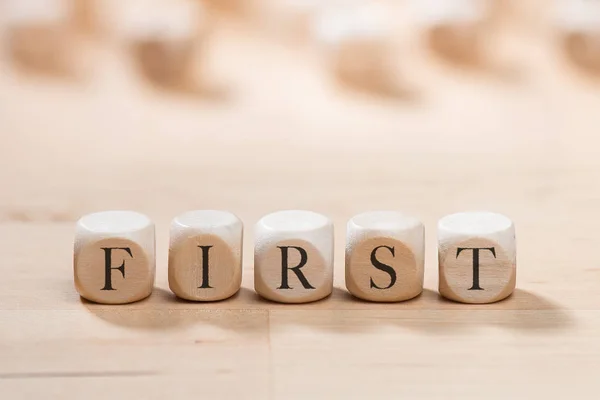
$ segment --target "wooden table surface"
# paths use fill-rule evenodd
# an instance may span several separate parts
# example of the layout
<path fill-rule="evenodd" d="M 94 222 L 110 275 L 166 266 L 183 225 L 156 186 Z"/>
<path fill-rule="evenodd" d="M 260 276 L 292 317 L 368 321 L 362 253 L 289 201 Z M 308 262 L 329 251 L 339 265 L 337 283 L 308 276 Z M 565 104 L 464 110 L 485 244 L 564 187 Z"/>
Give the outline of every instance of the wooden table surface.
<path fill-rule="evenodd" d="M 198 94 L 168 93 L 148 86 L 135 72 L 125 52 L 113 43 L 86 41 L 79 50 L 84 73 L 76 79 L 54 79 L 22 73 L 4 57 L 0 62 L 0 255 L 0 393 L 2 398 L 87 399 L 241 398 L 245 399 L 348 398 L 470 399 L 597 398 L 600 387 L 597 368 L 600 361 L 600 157 L 600 81 L 566 61 L 552 35 L 542 28 L 525 32 L 512 43 L 511 77 L 483 68 L 469 70 L 448 65 L 415 43 L 399 57 L 414 95 L 391 99 L 335 86 L 316 55 L 306 49 L 287 46 L 236 26 L 216 31 L 208 61 L 215 90 Z M 157 275 L 155 293 L 145 301 L 123 306 L 94 305 L 81 299 L 73 287 L 72 252 L 74 221 L 84 213 L 106 209 L 132 209 L 149 214 L 157 226 Z M 266 212 L 292 208 L 310 209 L 332 217 L 336 232 L 335 288 L 332 297 L 309 305 L 282 305 L 263 301 L 253 292 L 253 224 Z M 517 228 L 517 290 L 508 300 L 488 305 L 463 305 L 442 300 L 437 293 L 436 220 L 447 213 L 472 209 L 488 209 L 510 215 Z M 402 210 L 420 217 L 426 225 L 425 291 L 418 299 L 395 304 L 376 304 L 354 300 L 345 290 L 343 272 L 345 221 L 357 212 L 382 209 Z M 239 215 L 246 225 L 243 288 L 230 300 L 207 304 L 178 301 L 167 287 L 168 224 L 171 218 L 184 210 L 197 209 L 227 209 Z"/>

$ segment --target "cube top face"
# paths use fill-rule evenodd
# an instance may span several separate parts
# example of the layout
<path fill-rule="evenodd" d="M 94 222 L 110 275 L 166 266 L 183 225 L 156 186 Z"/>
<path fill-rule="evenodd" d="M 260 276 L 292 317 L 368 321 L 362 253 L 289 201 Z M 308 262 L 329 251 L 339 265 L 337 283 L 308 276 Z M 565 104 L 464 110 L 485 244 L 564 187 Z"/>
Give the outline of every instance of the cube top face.
<path fill-rule="evenodd" d="M 131 211 L 104 211 L 86 215 L 79 220 L 77 224 L 78 229 L 93 234 L 106 234 L 110 235 L 121 234 L 129 234 L 141 231 L 153 225 L 152 221 L 146 215 Z"/>
<path fill-rule="evenodd" d="M 270 214 L 262 218 L 257 224 L 255 230 L 255 289 L 262 296 L 274 301 L 289 303 L 301 303 L 319 300 L 331 294 L 333 286 L 333 224 L 327 217 L 310 211 L 292 210 Z"/>
<path fill-rule="evenodd" d="M 514 226 L 511 220 L 503 215 L 487 212 L 468 212 L 449 215 L 441 219 L 438 224 L 440 293 L 447 298 L 457 301 L 468 303 L 490 303 L 504 299 L 513 292 L 516 282 L 516 250 Z"/>
<path fill-rule="evenodd" d="M 181 233 L 187 235 L 197 234 L 201 235 L 204 234 L 215 235 L 236 249 L 239 245 L 240 236 L 243 229 L 243 225 L 240 219 L 230 212 L 217 210 L 196 210 L 186 212 L 173 219 L 171 226 L 171 243 L 178 240 L 177 236 L 173 236 Z"/>
<path fill-rule="evenodd" d="M 454 241 L 457 237 L 468 238 L 476 237 L 487 238 L 493 241 L 497 241 L 514 259 L 515 255 L 515 235 L 514 226 L 511 220 L 506 216 L 496 213 L 484 211 L 474 211 L 457 213 L 446 216 L 438 221 L 438 233 L 440 244 L 450 240 Z"/>
<path fill-rule="evenodd" d="M 313 29 L 315 35 L 319 41 L 326 45 L 335 46 L 347 42 L 360 41 L 375 42 L 385 41 L 390 32 L 390 25 L 389 15 L 384 8 L 376 4 L 368 4 L 352 5 L 344 4 L 343 6 L 331 7 L 320 13 L 315 22 Z"/>
<path fill-rule="evenodd" d="M 265 246 L 269 246 L 273 243 L 283 240 L 300 240 L 312 243 L 317 244 L 320 250 L 325 250 L 329 245 L 330 249 L 326 252 L 333 256 L 333 225 L 330 219 L 323 215 L 311 211 L 297 210 L 286 210 L 269 214 L 265 216 L 256 224 L 255 228 L 256 248 L 260 250 Z"/>
<path fill-rule="evenodd" d="M 188 300 L 199 301 L 216 301 L 230 297 L 238 291 L 241 285 L 242 273 L 242 255 L 243 223 L 234 215 L 225 211 L 207 210 L 199 210 L 185 213 L 175 218 L 171 225 L 171 231 L 169 255 L 169 285 L 171 289 L 177 296 Z"/>
<path fill-rule="evenodd" d="M 346 285 L 348 289 L 354 296 L 370 301 L 389 302 L 406 300 L 414 297 L 422 292 L 424 271 L 424 228 L 421 222 L 415 218 L 391 211 L 378 211 L 360 214 L 354 217 L 348 222 L 347 231 L 346 264 Z"/>
<path fill-rule="evenodd" d="M 178 216 L 174 220 L 174 222 L 184 227 L 203 229 L 239 224 L 240 220 L 233 214 L 227 211 L 213 210 L 195 210 L 186 212 Z"/>
<path fill-rule="evenodd" d="M 154 225 L 150 219 L 143 215 L 132 211 L 107 211 L 84 216 L 77 222 L 74 249 L 74 276 L 76 288 L 82 297 L 94 302 L 108 304 L 124 304 L 142 299 L 150 295 L 153 287 L 155 271 L 155 258 Z"/>
<path fill-rule="evenodd" d="M 172 1 L 163 2 L 163 4 L 154 4 L 149 8 L 145 3 L 137 1 L 133 2 L 127 2 L 122 22 L 124 34 L 131 39 L 144 40 L 157 40 L 176 41 L 190 39 L 194 37 L 199 30 L 204 18 L 204 10 L 200 2 L 188 0 L 174 2 Z"/>
<path fill-rule="evenodd" d="M 289 233 L 293 235 L 302 235 L 305 233 L 310 234 L 319 230 L 326 229 L 331 225 L 331 221 L 326 217 L 320 214 L 311 211 L 297 210 L 286 210 L 269 214 L 265 216 L 258 222 L 256 227 L 257 231 L 266 233 L 269 232 L 278 234 Z"/>
<path fill-rule="evenodd" d="M 66 22 L 69 17 L 70 10 L 69 3 L 65 0 L 7 0 L 0 6 L 0 10 L 5 14 L 5 21 L 10 25 L 47 24 L 53 24 Z"/>
<path fill-rule="evenodd" d="M 416 14 L 421 22 L 428 25 L 475 23 L 483 19 L 490 4 L 490 0 L 413 0 L 412 3 L 415 9 Z"/>
<path fill-rule="evenodd" d="M 359 230 L 363 232 L 367 231 L 368 233 L 379 232 L 395 235 L 400 231 L 405 231 L 412 232 L 414 228 L 420 227 L 422 231 L 422 223 L 417 219 L 413 217 L 405 215 L 401 213 L 393 211 L 373 211 L 355 215 L 348 223 L 348 229 L 354 231 Z"/>

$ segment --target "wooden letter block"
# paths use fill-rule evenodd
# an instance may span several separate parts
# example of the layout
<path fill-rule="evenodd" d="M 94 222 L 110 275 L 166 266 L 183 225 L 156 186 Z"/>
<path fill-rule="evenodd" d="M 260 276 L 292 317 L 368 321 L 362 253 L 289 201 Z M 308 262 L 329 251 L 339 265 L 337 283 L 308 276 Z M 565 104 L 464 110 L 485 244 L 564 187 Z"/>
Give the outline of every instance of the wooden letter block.
<path fill-rule="evenodd" d="M 558 2 L 556 22 L 564 37 L 564 46 L 567 50 L 567 54 L 578 64 L 588 70 L 598 72 L 600 69 L 600 1 L 594 0 L 562 0 Z"/>
<path fill-rule="evenodd" d="M 432 26 L 441 25 L 457 25 L 475 23 L 479 22 L 485 18 L 487 14 L 487 10 L 490 8 L 492 1 L 488 0 L 412 0 L 414 10 L 421 24 Z"/>
<path fill-rule="evenodd" d="M 310 211 L 291 210 L 276 212 L 265 216 L 257 223 L 255 231 L 255 246 L 254 265 L 255 289 L 258 294 L 270 300 L 285 303 L 303 303 L 319 300 L 331 294 L 333 287 L 333 224 L 327 217 Z"/>
<path fill-rule="evenodd" d="M 433 50 L 448 58 L 463 62 L 480 62 L 485 50 L 485 36 L 487 24 L 491 14 L 491 0 L 412 0 L 419 22 L 428 32 L 429 43 Z"/>
<path fill-rule="evenodd" d="M 74 249 L 74 274 L 75 286 L 82 297 L 94 302 L 108 304 L 124 304 L 140 300 L 150 295 L 153 288 L 155 273 L 155 235 L 154 224 L 147 216 L 131 211 L 107 211 L 86 215 L 77 222 Z"/>
<path fill-rule="evenodd" d="M 140 71 L 153 82 L 161 85 L 174 86 L 184 84 L 193 77 L 198 51 L 203 43 L 206 35 L 206 12 L 201 2 L 189 0 L 144 2 L 129 0 L 123 20 L 124 32 L 130 44 Z"/>
<path fill-rule="evenodd" d="M 7 42 L 10 54 L 14 61 L 22 66 L 34 69 L 48 71 L 61 71 L 65 68 L 67 54 L 70 46 L 68 26 L 70 22 L 71 14 L 70 3 L 66 0 L 6 0 L 4 5 L 0 1 L 0 15 L 4 14 L 3 18 L 7 31 Z"/>
<path fill-rule="evenodd" d="M 394 302 L 410 299 L 420 294 L 423 290 L 424 268 L 424 228 L 422 223 L 416 219 L 396 212 L 379 211 L 365 213 L 355 216 L 348 222 L 347 229 L 346 262 L 346 286 L 350 293 L 359 298 L 366 300 L 380 302 Z"/>
<path fill-rule="evenodd" d="M 216 301 L 231 297 L 240 289 L 242 277 L 242 256 L 243 224 L 236 216 L 228 212 L 211 210 L 189 211 L 172 220 L 171 229 L 169 259 L 169 285 L 172 291 L 180 298 L 197 301 Z"/>
<path fill-rule="evenodd" d="M 347 4 L 321 12 L 314 25 L 314 35 L 317 41 L 326 51 L 326 55 L 331 68 L 337 79 L 344 83 L 370 90 L 379 91 L 385 91 L 395 84 L 396 66 L 392 58 L 394 51 L 391 41 L 393 34 L 390 29 L 387 11 L 378 5 L 369 3 L 356 6 L 351 6 Z"/>
<path fill-rule="evenodd" d="M 312 22 L 315 16 L 323 5 L 321 0 L 263 0 L 256 11 L 260 24 L 271 36 L 283 39 L 287 39 L 299 43 L 310 38 L 310 31 Z"/>
<path fill-rule="evenodd" d="M 510 219 L 502 215 L 489 212 L 466 212 L 449 215 L 443 218 L 438 222 L 439 258 L 439 291 L 441 295 L 449 299 L 465 303 L 489 303 L 501 300 L 509 296 L 513 292 L 516 282 L 516 249 L 514 225 Z"/>

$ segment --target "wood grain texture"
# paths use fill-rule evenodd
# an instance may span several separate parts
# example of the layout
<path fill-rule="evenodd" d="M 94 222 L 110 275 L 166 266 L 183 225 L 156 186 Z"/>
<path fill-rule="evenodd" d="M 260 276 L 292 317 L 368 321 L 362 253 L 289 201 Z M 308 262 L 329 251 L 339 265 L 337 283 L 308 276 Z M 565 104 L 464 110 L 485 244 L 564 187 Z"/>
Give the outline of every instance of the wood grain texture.
<path fill-rule="evenodd" d="M 595 399 L 600 388 L 596 368 L 600 353 L 600 265 L 598 225 L 600 218 L 600 160 L 598 156 L 600 116 L 600 83 L 593 72 L 583 70 L 566 58 L 546 18 L 546 1 L 529 1 L 528 24 L 503 38 L 497 53 L 515 74 L 492 68 L 460 70 L 416 43 L 404 50 L 403 66 L 417 95 L 409 98 L 388 98 L 335 86 L 312 53 L 283 47 L 239 26 L 223 26 L 215 35 L 209 58 L 214 88 L 194 94 L 158 91 L 145 83 L 119 49 L 108 44 L 79 47 L 81 74 L 70 80 L 52 80 L 18 71 L 3 53 L 0 63 L 0 187 L 0 277 L 0 388 L 3 398 L 88 399 L 240 398 L 269 399 L 323 398 L 504 399 L 508 398 Z M 328 299 L 310 304 L 289 305 L 264 302 L 253 292 L 252 233 L 244 241 L 244 281 L 238 295 L 219 303 L 199 304 L 180 301 L 167 289 L 168 222 L 181 212 L 198 206 L 233 211 L 249 226 L 271 211 L 289 208 L 311 209 L 330 216 L 336 227 L 334 292 Z M 124 306 L 97 305 L 80 300 L 72 280 L 73 221 L 87 212 L 114 208 L 143 211 L 157 223 L 157 279 L 155 293 L 144 301 Z M 442 215 L 468 209 L 492 209 L 509 216 L 515 223 L 519 242 L 517 290 L 507 300 L 487 305 L 466 305 L 443 301 L 438 295 L 435 224 Z M 344 224 L 352 215 L 370 209 L 402 210 L 420 217 L 426 228 L 425 292 L 416 299 L 394 305 L 358 302 L 343 289 Z"/>

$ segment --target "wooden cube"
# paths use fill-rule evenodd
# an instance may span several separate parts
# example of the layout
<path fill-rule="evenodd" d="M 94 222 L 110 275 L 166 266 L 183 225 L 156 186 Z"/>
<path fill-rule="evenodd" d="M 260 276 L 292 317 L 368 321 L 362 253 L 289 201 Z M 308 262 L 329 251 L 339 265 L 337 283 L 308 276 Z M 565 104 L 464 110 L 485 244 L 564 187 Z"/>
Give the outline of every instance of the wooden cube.
<path fill-rule="evenodd" d="M 130 46 L 137 66 L 144 76 L 153 82 L 168 86 L 185 84 L 193 75 L 197 55 L 206 35 L 206 14 L 201 2 L 190 0 L 166 1 L 138 1 L 128 3 L 124 13 L 121 17 L 122 32 Z"/>
<path fill-rule="evenodd" d="M 361 299 L 378 302 L 395 302 L 410 299 L 420 294 L 423 290 L 424 268 L 424 228 L 422 223 L 415 218 L 407 216 L 397 212 L 383 211 L 377 211 L 356 215 L 347 223 L 346 266 L 346 286 L 350 293 Z"/>
<path fill-rule="evenodd" d="M 463 62 L 472 62 L 479 61 L 485 49 L 486 44 L 484 40 L 485 28 L 492 11 L 492 2 L 488 0 L 413 0 L 412 2 L 418 24 L 427 30 L 429 43 L 433 50 L 449 58 Z"/>
<path fill-rule="evenodd" d="M 331 295 L 333 287 L 333 224 L 326 216 L 310 211 L 291 210 L 272 213 L 262 218 L 255 226 L 254 282 L 256 293 L 270 300 L 285 303 L 304 303 L 318 300 Z"/>
<path fill-rule="evenodd" d="M 412 0 L 412 8 L 417 19 L 420 24 L 429 26 L 446 25 L 456 25 L 476 23 L 484 19 L 492 4 L 492 0 Z"/>
<path fill-rule="evenodd" d="M 438 222 L 439 291 L 442 296 L 455 301 L 466 303 L 489 303 L 501 300 L 509 296 L 514 290 L 516 282 L 516 249 L 514 225 L 510 219 L 502 215 L 489 212 L 464 212 L 446 216 Z"/>
<path fill-rule="evenodd" d="M 4 4 L 0 4 L 0 14 L 4 14 L 3 18 L 6 29 L 8 50 L 13 60 L 22 66 L 39 70 L 52 71 L 61 71 L 65 69 L 71 44 L 69 27 L 71 15 L 71 4 L 66 0 L 5 0 Z"/>
<path fill-rule="evenodd" d="M 171 228 L 168 272 L 170 289 L 180 298 L 197 301 L 215 301 L 225 299 L 232 296 L 240 290 L 242 276 L 242 256 L 243 224 L 236 216 L 228 212 L 212 210 L 189 211 L 172 220 Z"/>
<path fill-rule="evenodd" d="M 152 291 L 155 277 L 155 231 L 153 222 L 147 216 L 131 211 L 106 211 L 86 215 L 77 222 L 74 247 L 74 278 L 76 288 L 81 296 L 91 301 L 106 304 L 123 304 L 140 300 L 150 295 Z"/>
<path fill-rule="evenodd" d="M 293 42 L 300 43 L 305 41 L 310 38 L 312 23 L 315 17 L 324 5 L 321 0 L 263 0 L 258 4 L 258 8 L 256 11 L 257 21 L 260 25 L 271 37 L 275 37 Z"/>
<path fill-rule="evenodd" d="M 345 83 L 366 88 L 380 90 L 385 89 L 394 84 L 396 66 L 392 59 L 393 47 L 391 42 L 392 34 L 387 16 L 386 9 L 376 4 L 363 4 L 351 6 L 346 4 L 342 6 L 329 8 L 321 12 L 315 20 L 313 29 L 315 38 L 324 51 L 330 67 L 336 78 Z"/>
<path fill-rule="evenodd" d="M 556 21 L 564 39 L 564 45 L 571 59 L 586 68 L 597 72 L 600 68 L 600 1 L 590 0 L 562 0 L 558 2 Z"/>

